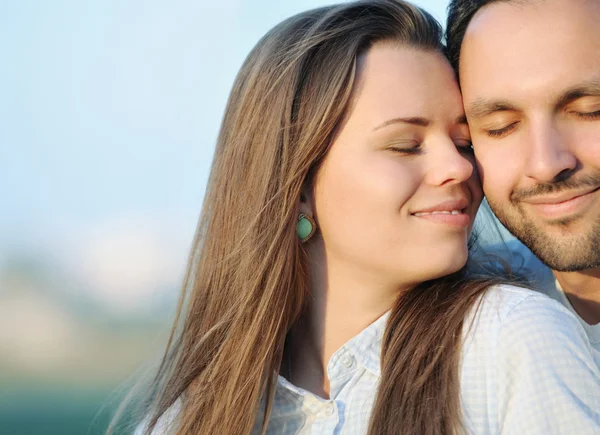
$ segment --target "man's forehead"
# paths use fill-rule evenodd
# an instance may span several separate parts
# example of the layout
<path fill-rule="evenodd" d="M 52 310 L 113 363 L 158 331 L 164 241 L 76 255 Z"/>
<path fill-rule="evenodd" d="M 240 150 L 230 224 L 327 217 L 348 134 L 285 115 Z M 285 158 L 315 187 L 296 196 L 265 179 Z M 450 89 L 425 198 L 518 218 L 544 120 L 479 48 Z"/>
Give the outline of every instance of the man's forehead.
<path fill-rule="evenodd" d="M 511 2 L 495 2 L 481 9 L 468 26 L 462 46 L 460 62 L 460 79 L 465 99 L 465 107 L 469 116 L 475 110 L 491 104 L 500 105 L 513 105 L 521 98 L 526 99 L 528 94 L 536 98 L 555 99 L 570 88 L 581 86 L 592 79 L 600 69 L 600 2 L 591 3 L 587 0 L 549 0 L 532 5 L 525 6 Z"/>
<path fill-rule="evenodd" d="M 500 0 L 489 3 L 478 10 L 469 22 L 463 37 L 461 55 L 462 60 L 465 48 L 472 46 L 486 51 L 484 58 L 496 57 L 503 53 L 509 53 L 524 43 L 533 37 L 543 46 L 543 41 L 548 41 L 549 46 L 555 40 L 563 41 L 565 45 L 572 44 L 577 45 L 596 38 L 600 44 L 600 0 Z M 586 28 L 586 32 L 576 32 L 581 28 Z"/>
<path fill-rule="evenodd" d="M 542 22 L 550 15 L 556 14 L 561 17 L 570 16 L 574 17 L 578 15 L 582 18 L 589 17 L 593 12 L 600 13 L 600 5 L 598 0 L 489 0 L 486 4 L 478 9 L 469 21 L 466 31 L 468 33 L 481 27 L 489 32 L 489 27 L 497 23 L 501 23 L 506 29 L 511 23 L 515 23 L 513 29 L 523 26 L 525 24 L 537 21 Z M 546 32 L 551 33 L 557 29 L 547 28 Z"/>

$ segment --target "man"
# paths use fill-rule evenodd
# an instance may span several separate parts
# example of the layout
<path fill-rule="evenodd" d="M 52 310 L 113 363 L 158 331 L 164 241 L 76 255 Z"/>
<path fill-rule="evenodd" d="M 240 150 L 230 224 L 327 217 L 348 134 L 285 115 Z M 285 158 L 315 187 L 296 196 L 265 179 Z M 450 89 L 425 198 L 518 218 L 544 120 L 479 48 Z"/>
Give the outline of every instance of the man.
<path fill-rule="evenodd" d="M 490 206 L 502 224 L 552 270 L 552 279 L 539 282 L 543 290 L 569 308 L 580 320 L 596 352 L 600 352 L 600 0 L 451 0 L 447 31 L 449 55 L 458 71 L 466 112 L 485 193 Z M 544 270 L 527 259 L 531 272 L 543 274 Z"/>

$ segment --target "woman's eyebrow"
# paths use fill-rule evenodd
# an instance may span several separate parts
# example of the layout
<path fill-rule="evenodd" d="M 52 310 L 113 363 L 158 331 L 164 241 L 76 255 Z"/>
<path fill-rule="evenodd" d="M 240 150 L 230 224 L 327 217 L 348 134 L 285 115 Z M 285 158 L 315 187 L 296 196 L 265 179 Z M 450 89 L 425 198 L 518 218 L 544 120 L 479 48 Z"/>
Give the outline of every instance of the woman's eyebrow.
<path fill-rule="evenodd" d="M 398 123 L 402 123 L 419 126 L 426 127 L 430 124 L 430 120 L 423 117 L 400 117 L 391 119 L 385 121 L 374 128 L 373 131 L 378 130 L 392 124 Z"/>

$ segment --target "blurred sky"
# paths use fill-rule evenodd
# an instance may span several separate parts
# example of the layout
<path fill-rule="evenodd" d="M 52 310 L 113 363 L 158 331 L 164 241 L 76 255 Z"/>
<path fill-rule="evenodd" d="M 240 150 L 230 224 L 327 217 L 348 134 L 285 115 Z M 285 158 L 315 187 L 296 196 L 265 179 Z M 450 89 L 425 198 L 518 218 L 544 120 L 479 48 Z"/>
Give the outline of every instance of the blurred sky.
<path fill-rule="evenodd" d="M 178 287 L 202 200 L 217 131 L 228 93 L 237 71 L 249 50 L 268 29 L 295 12 L 331 3 L 323 0 L 286 1 L 264 0 L 173 0 L 168 2 L 153 0 L 0 0 L 0 243 L 0 266 L 16 257 L 31 257 L 59 271 L 95 297 L 118 309 L 135 307 L 141 297 L 158 290 Z M 443 21 L 447 0 L 416 1 Z"/>

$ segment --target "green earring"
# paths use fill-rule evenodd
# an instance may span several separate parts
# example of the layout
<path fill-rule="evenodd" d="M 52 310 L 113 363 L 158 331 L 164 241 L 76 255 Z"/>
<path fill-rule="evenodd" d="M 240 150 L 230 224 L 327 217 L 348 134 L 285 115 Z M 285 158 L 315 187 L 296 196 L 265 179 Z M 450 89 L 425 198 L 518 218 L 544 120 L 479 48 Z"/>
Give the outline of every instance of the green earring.
<path fill-rule="evenodd" d="M 296 232 L 302 243 L 304 243 L 310 239 L 314 234 L 316 230 L 316 223 L 313 218 L 301 212 L 298 217 L 296 228 Z"/>

